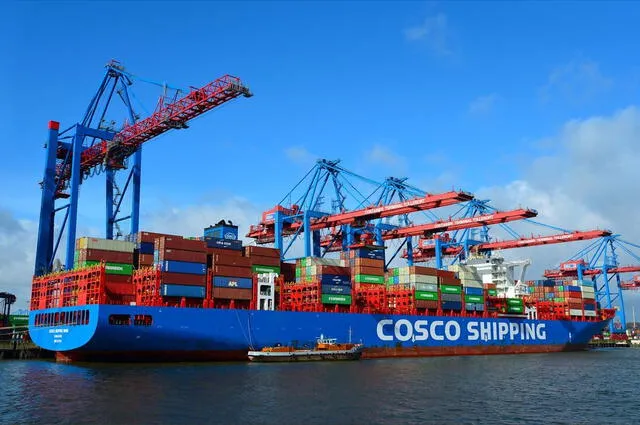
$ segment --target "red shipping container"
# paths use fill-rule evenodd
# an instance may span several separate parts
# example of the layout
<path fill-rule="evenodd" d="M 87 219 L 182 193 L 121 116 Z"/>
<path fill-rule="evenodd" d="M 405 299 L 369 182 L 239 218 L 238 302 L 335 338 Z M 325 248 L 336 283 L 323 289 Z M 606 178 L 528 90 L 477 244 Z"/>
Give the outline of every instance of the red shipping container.
<path fill-rule="evenodd" d="M 252 272 L 251 268 L 246 267 L 224 266 L 220 266 L 214 265 L 212 268 L 214 276 L 230 276 L 248 278 L 252 278 Z"/>
<path fill-rule="evenodd" d="M 215 266 L 217 265 L 222 266 L 228 266 L 245 267 L 250 268 L 252 264 L 251 258 L 234 256 L 230 256 L 223 254 L 215 254 L 212 259 L 212 265 Z"/>
<path fill-rule="evenodd" d="M 106 291 L 110 294 L 117 295 L 135 295 L 135 286 L 131 283 L 124 283 L 106 282 L 105 287 Z"/>
<path fill-rule="evenodd" d="M 333 275 L 350 276 L 351 274 L 351 270 L 349 267 L 333 266 L 327 266 L 323 265 L 321 266 L 316 266 L 317 270 L 316 274 L 319 275 L 331 274 Z"/>
<path fill-rule="evenodd" d="M 253 255 L 250 257 L 252 265 L 255 265 L 276 266 L 276 267 L 280 266 L 280 257 L 273 257 L 261 256 Z"/>
<path fill-rule="evenodd" d="M 443 277 L 439 277 L 439 283 L 442 284 L 449 285 L 460 286 L 461 284 L 460 280 L 454 277 L 449 277 L 441 276 Z M 496 289 L 494 284 L 492 289 Z M 489 288 L 488 284 L 486 287 Z"/>
<path fill-rule="evenodd" d="M 415 300 L 415 306 L 416 308 L 427 309 L 434 309 L 434 310 L 438 308 L 438 301 L 428 300 Z"/>
<path fill-rule="evenodd" d="M 117 283 L 132 283 L 132 276 L 128 275 L 122 275 L 106 274 L 105 277 L 105 282 L 110 283 L 108 282 Z"/>
<path fill-rule="evenodd" d="M 252 289 L 225 288 L 214 287 L 213 290 L 213 299 L 222 299 L 245 300 L 252 300 Z"/>
<path fill-rule="evenodd" d="M 420 266 L 411 266 L 409 269 L 410 274 L 426 275 L 433 276 L 438 276 L 439 274 L 438 275 L 439 270 L 435 268 Z M 452 273 L 451 277 L 455 277 Z"/>
<path fill-rule="evenodd" d="M 167 284 L 175 284 L 190 285 L 201 286 L 206 285 L 206 275 L 197 275 L 193 274 L 177 273 L 163 272 L 161 278 L 162 276 L 162 283 Z"/>
<path fill-rule="evenodd" d="M 207 248 L 206 251 L 208 255 L 213 256 L 218 254 L 223 255 L 230 257 L 243 257 L 243 251 L 239 250 L 224 249 L 218 248 Z"/>
<path fill-rule="evenodd" d="M 168 249 L 172 249 L 188 251 L 194 251 L 201 252 L 205 253 L 207 247 L 205 241 L 190 239 L 185 239 L 180 237 L 168 236 L 164 236 L 157 239 L 154 245 L 155 249 L 160 251 Z"/>
<path fill-rule="evenodd" d="M 78 251 L 78 259 L 80 262 L 89 261 L 102 261 L 114 263 L 129 264 L 133 264 L 133 253 L 112 251 L 108 251 L 92 249 L 83 249 Z"/>
<path fill-rule="evenodd" d="M 207 262 L 207 256 L 206 252 L 198 252 L 185 250 L 169 249 L 165 249 L 160 251 L 159 252 L 159 260 L 162 261 L 168 260 L 173 261 L 181 261 L 199 263 L 203 264 Z"/>
<path fill-rule="evenodd" d="M 456 277 L 455 272 L 451 271 L 437 269 L 437 273 L 436 271 L 438 277 L 450 279 L 456 279 Z"/>
<path fill-rule="evenodd" d="M 354 267 L 352 273 L 353 277 L 354 276 L 358 274 L 362 274 L 380 276 L 384 275 L 384 268 L 359 266 L 360 267 Z"/>
<path fill-rule="evenodd" d="M 149 266 L 153 265 L 154 260 L 154 256 L 151 254 L 139 254 L 138 261 L 139 264 L 143 266 Z"/>
<path fill-rule="evenodd" d="M 360 267 L 362 266 L 367 267 L 371 267 L 384 268 L 384 260 L 380 260 L 363 258 L 356 258 L 350 260 L 350 265 L 353 267 Z"/>
<path fill-rule="evenodd" d="M 179 238 L 181 236 L 167 234 L 150 232 L 144 231 L 140 231 L 137 235 L 137 242 L 141 243 L 144 242 L 148 243 L 149 242 L 153 243 L 158 238 L 166 236 L 175 237 Z"/>
<path fill-rule="evenodd" d="M 255 257 L 253 256 L 263 257 L 280 258 L 280 252 L 278 249 L 272 248 L 253 246 L 244 246 L 244 252 L 246 257 Z M 254 263 L 254 264 L 269 265 L 262 263 Z"/>
<path fill-rule="evenodd" d="M 296 276 L 295 277 L 296 269 L 296 264 L 290 263 L 281 263 L 281 273 L 284 277 L 285 281 L 294 281 Z"/>

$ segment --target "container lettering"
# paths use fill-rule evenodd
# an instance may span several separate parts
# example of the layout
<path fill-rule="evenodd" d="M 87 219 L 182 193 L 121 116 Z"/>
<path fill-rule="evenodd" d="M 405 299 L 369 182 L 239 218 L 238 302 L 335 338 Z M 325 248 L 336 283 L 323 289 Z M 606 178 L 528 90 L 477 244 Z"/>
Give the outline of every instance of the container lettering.
<path fill-rule="evenodd" d="M 396 321 L 392 319 L 383 319 L 378 322 L 376 331 L 378 338 L 382 341 L 392 341 L 396 340 L 401 342 L 412 341 L 423 341 L 430 338 L 435 341 L 456 341 L 462 338 L 471 341 L 501 341 L 505 340 L 518 341 L 546 340 L 546 331 L 544 323 L 483 322 L 473 321 L 467 322 L 465 332 L 458 321 L 454 320 L 445 321 L 439 320 L 430 321 L 426 320 L 417 320 L 413 323 L 406 319 L 400 319 Z"/>

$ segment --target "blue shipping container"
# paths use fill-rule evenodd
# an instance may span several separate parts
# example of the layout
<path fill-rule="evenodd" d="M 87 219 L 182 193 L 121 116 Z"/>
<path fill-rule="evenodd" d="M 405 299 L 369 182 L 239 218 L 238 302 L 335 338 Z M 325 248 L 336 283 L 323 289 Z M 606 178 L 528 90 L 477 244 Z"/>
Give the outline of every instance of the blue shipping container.
<path fill-rule="evenodd" d="M 209 237 L 204 237 L 205 240 L 209 248 L 215 248 L 235 250 L 242 250 L 242 240 L 234 240 L 221 238 Z"/>
<path fill-rule="evenodd" d="M 337 275 L 329 274 L 325 274 L 320 276 L 320 283 L 323 285 L 332 285 L 351 286 L 351 281 L 349 276 Z"/>
<path fill-rule="evenodd" d="M 140 254 L 151 255 L 155 254 L 154 253 L 154 243 L 152 242 L 142 242 L 136 245 Z"/>
<path fill-rule="evenodd" d="M 199 263 L 178 261 L 173 261 L 167 260 L 162 263 L 162 271 L 174 273 L 179 273 L 201 275 L 205 275 L 207 270 L 206 264 Z"/>
<path fill-rule="evenodd" d="M 475 304 L 471 304 L 467 303 L 465 306 L 465 310 L 468 311 L 475 311 Z"/>
<path fill-rule="evenodd" d="M 462 302 L 450 301 L 443 301 L 441 304 L 443 310 L 461 310 L 462 306 Z"/>
<path fill-rule="evenodd" d="M 480 304 L 478 303 L 476 304 L 475 305 L 475 310 L 478 311 L 484 311 L 485 309 L 485 308 L 484 304 Z"/>
<path fill-rule="evenodd" d="M 555 281 L 551 281 L 547 280 L 545 282 L 544 280 L 542 286 L 545 287 L 555 287 Z"/>
<path fill-rule="evenodd" d="M 374 249 L 360 248 L 356 250 L 356 256 L 359 258 L 364 258 L 380 260 L 384 260 L 385 258 L 385 251 L 382 249 Z"/>
<path fill-rule="evenodd" d="M 203 286 L 181 285 L 177 284 L 163 284 L 161 287 L 161 294 L 164 296 L 182 297 L 195 298 L 205 298 L 206 294 L 206 288 Z"/>
<path fill-rule="evenodd" d="M 470 295 L 483 295 L 483 289 L 481 288 L 468 287 L 464 287 L 464 290 L 465 294 Z"/>
<path fill-rule="evenodd" d="M 593 311 L 595 311 L 595 305 L 591 304 L 584 304 L 584 310 Z"/>
<path fill-rule="evenodd" d="M 580 286 L 565 286 L 564 288 L 568 290 L 568 292 L 580 292 L 582 291 Z"/>
<path fill-rule="evenodd" d="M 350 286 L 340 285 L 322 285 L 322 293 L 325 294 L 332 294 L 351 295 L 351 288 Z"/>
<path fill-rule="evenodd" d="M 253 287 L 253 281 L 251 278 L 229 277 L 217 276 L 213 276 L 213 286 L 216 287 L 227 288 L 250 289 Z"/>
<path fill-rule="evenodd" d="M 238 226 L 220 225 L 204 229 L 204 237 L 210 237 L 223 239 L 234 240 L 238 239 Z"/>

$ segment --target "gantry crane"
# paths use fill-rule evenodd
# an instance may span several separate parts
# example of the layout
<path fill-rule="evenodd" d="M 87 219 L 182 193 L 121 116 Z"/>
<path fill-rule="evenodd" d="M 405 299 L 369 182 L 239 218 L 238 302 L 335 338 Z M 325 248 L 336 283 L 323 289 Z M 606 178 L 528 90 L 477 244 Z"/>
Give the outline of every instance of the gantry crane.
<path fill-rule="evenodd" d="M 65 266 L 70 270 L 73 266 L 80 184 L 85 180 L 104 171 L 106 178 L 106 237 L 112 239 L 119 222 L 129 219 L 131 224 L 130 233 L 137 233 L 139 226 L 140 186 L 142 159 L 141 148 L 143 144 L 172 129 L 186 128 L 190 120 L 240 96 L 251 97 L 251 93 L 238 77 L 226 75 L 200 88 L 195 88 L 180 98 L 178 91 L 173 99 L 163 96 L 159 99 L 155 112 L 145 119 L 139 120 L 132 107 L 129 87 L 132 83 L 132 76 L 116 60 L 106 64 L 106 73 L 82 120 L 61 132 L 59 122 L 49 121 L 46 162 L 42 187 L 42 195 L 35 265 L 35 276 L 41 275 L 50 271 L 65 228 L 67 228 L 66 261 Z M 107 122 L 107 114 L 115 94 L 121 98 L 127 112 L 127 119 L 119 131 L 115 131 Z M 124 195 L 131 186 L 131 211 L 129 215 L 120 217 Z M 130 168 L 122 191 L 116 182 L 116 171 Z M 65 213 L 57 238 L 54 229 L 56 215 L 61 212 Z M 56 207 L 56 200 L 69 199 L 67 205 Z M 127 163 L 132 156 L 133 164 Z"/>
<path fill-rule="evenodd" d="M 552 279 L 574 278 L 581 281 L 586 277 L 590 277 L 594 284 L 597 301 L 605 308 L 617 308 L 617 316 L 610 325 L 611 333 L 623 332 L 626 321 L 623 294 L 624 289 L 633 289 L 633 285 L 623 285 L 621 274 L 640 272 L 640 255 L 633 252 L 631 248 L 640 249 L 640 246 L 624 240 L 618 235 L 613 234 L 595 240 L 568 260 L 560 264 L 560 268 L 545 271 L 544 276 Z M 628 260 L 636 263 L 632 265 L 620 265 L 620 251 L 624 253 Z M 614 289 L 610 288 L 613 283 Z"/>

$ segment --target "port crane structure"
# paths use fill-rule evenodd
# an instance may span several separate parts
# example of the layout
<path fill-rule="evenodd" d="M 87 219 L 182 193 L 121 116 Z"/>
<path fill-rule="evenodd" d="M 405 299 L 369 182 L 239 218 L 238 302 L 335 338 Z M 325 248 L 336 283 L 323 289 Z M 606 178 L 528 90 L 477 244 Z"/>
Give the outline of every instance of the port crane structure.
<path fill-rule="evenodd" d="M 544 272 L 545 277 L 555 279 L 562 279 L 573 278 L 578 280 L 591 279 L 596 290 L 596 299 L 603 307 L 617 310 L 616 316 L 610 325 L 610 332 L 615 333 L 624 332 L 624 327 L 626 323 L 626 318 L 623 294 L 625 290 L 635 290 L 640 289 L 640 276 L 635 276 L 631 281 L 624 281 L 621 275 L 640 272 L 640 254 L 633 251 L 640 249 L 640 245 L 635 244 L 622 239 L 620 235 L 611 234 L 597 239 L 565 261 L 561 263 L 557 269 L 551 269 Z M 627 261 L 631 261 L 635 264 L 621 264 L 621 252 Z"/>
<path fill-rule="evenodd" d="M 173 129 L 185 129 L 189 121 L 221 105 L 241 96 L 248 97 L 253 96 L 248 87 L 237 77 L 225 75 L 200 88 L 192 88 L 186 95 L 177 90 L 173 97 L 162 95 L 155 110 L 148 118 L 140 119 L 133 109 L 131 86 L 135 78 L 118 61 L 110 61 L 106 66 L 106 72 L 82 119 L 62 131 L 59 122 L 49 121 L 44 176 L 41 183 L 42 193 L 34 275 L 38 276 L 50 272 L 65 229 L 67 237 L 65 267 L 69 269 L 73 268 L 79 196 L 82 182 L 104 172 L 106 183 L 105 231 L 107 239 L 122 236 L 118 224 L 125 220 L 130 220 L 130 234 L 139 231 L 139 221 L 142 151 L 143 144 Z M 120 98 L 126 111 L 126 119 L 119 130 L 115 130 L 108 120 L 115 98 Z M 124 215 L 123 198 L 130 190 L 131 200 L 130 214 Z M 116 172 L 128 170 L 124 185 L 117 185 Z M 65 213 L 56 236 L 56 215 Z M 68 200 L 66 204 L 61 206 L 56 205 L 59 200 Z"/>
<path fill-rule="evenodd" d="M 300 237 L 304 238 L 304 256 L 322 256 L 329 252 L 343 251 L 365 245 L 383 246 L 385 240 L 403 240 L 402 245 L 387 259 L 389 264 L 406 244 L 403 257 L 407 258 L 408 264 L 434 258 L 438 268 L 443 268 L 443 256 L 460 256 L 474 250 L 487 253 L 495 250 L 584 240 L 612 234 L 607 229 L 582 232 L 568 230 L 542 224 L 531 220 L 538 212 L 528 208 L 500 211 L 488 205 L 488 200 L 476 200 L 473 195 L 464 191 L 453 191 L 435 194 L 425 192 L 406 183 L 406 178 L 389 177 L 382 182 L 377 182 L 345 169 L 336 161 L 321 159 L 294 187 L 276 207 L 263 213 L 261 222 L 251 227 L 247 235 L 260 244 L 272 244 L 281 249 L 282 260 L 293 259 L 286 258 L 296 239 Z M 548 236 L 522 237 L 505 223 L 524 220 L 551 228 L 561 233 Z M 505 241 L 490 241 L 487 228 L 493 225 L 503 226 L 515 239 Z M 460 204 L 460 209 L 452 216 L 446 219 L 439 218 L 432 210 Z M 423 213 L 429 223 L 414 223 L 415 213 Z M 355 182 L 363 183 L 374 191 L 365 195 Z M 326 195 L 332 196 L 331 211 L 323 207 Z M 480 239 L 470 237 L 472 229 L 480 229 Z M 419 245 L 412 250 L 413 239 L 416 235 L 419 239 Z M 396 223 L 389 222 L 392 217 L 398 217 Z M 284 237 L 291 239 L 285 247 Z M 448 235 L 453 231 L 453 238 Z"/>

